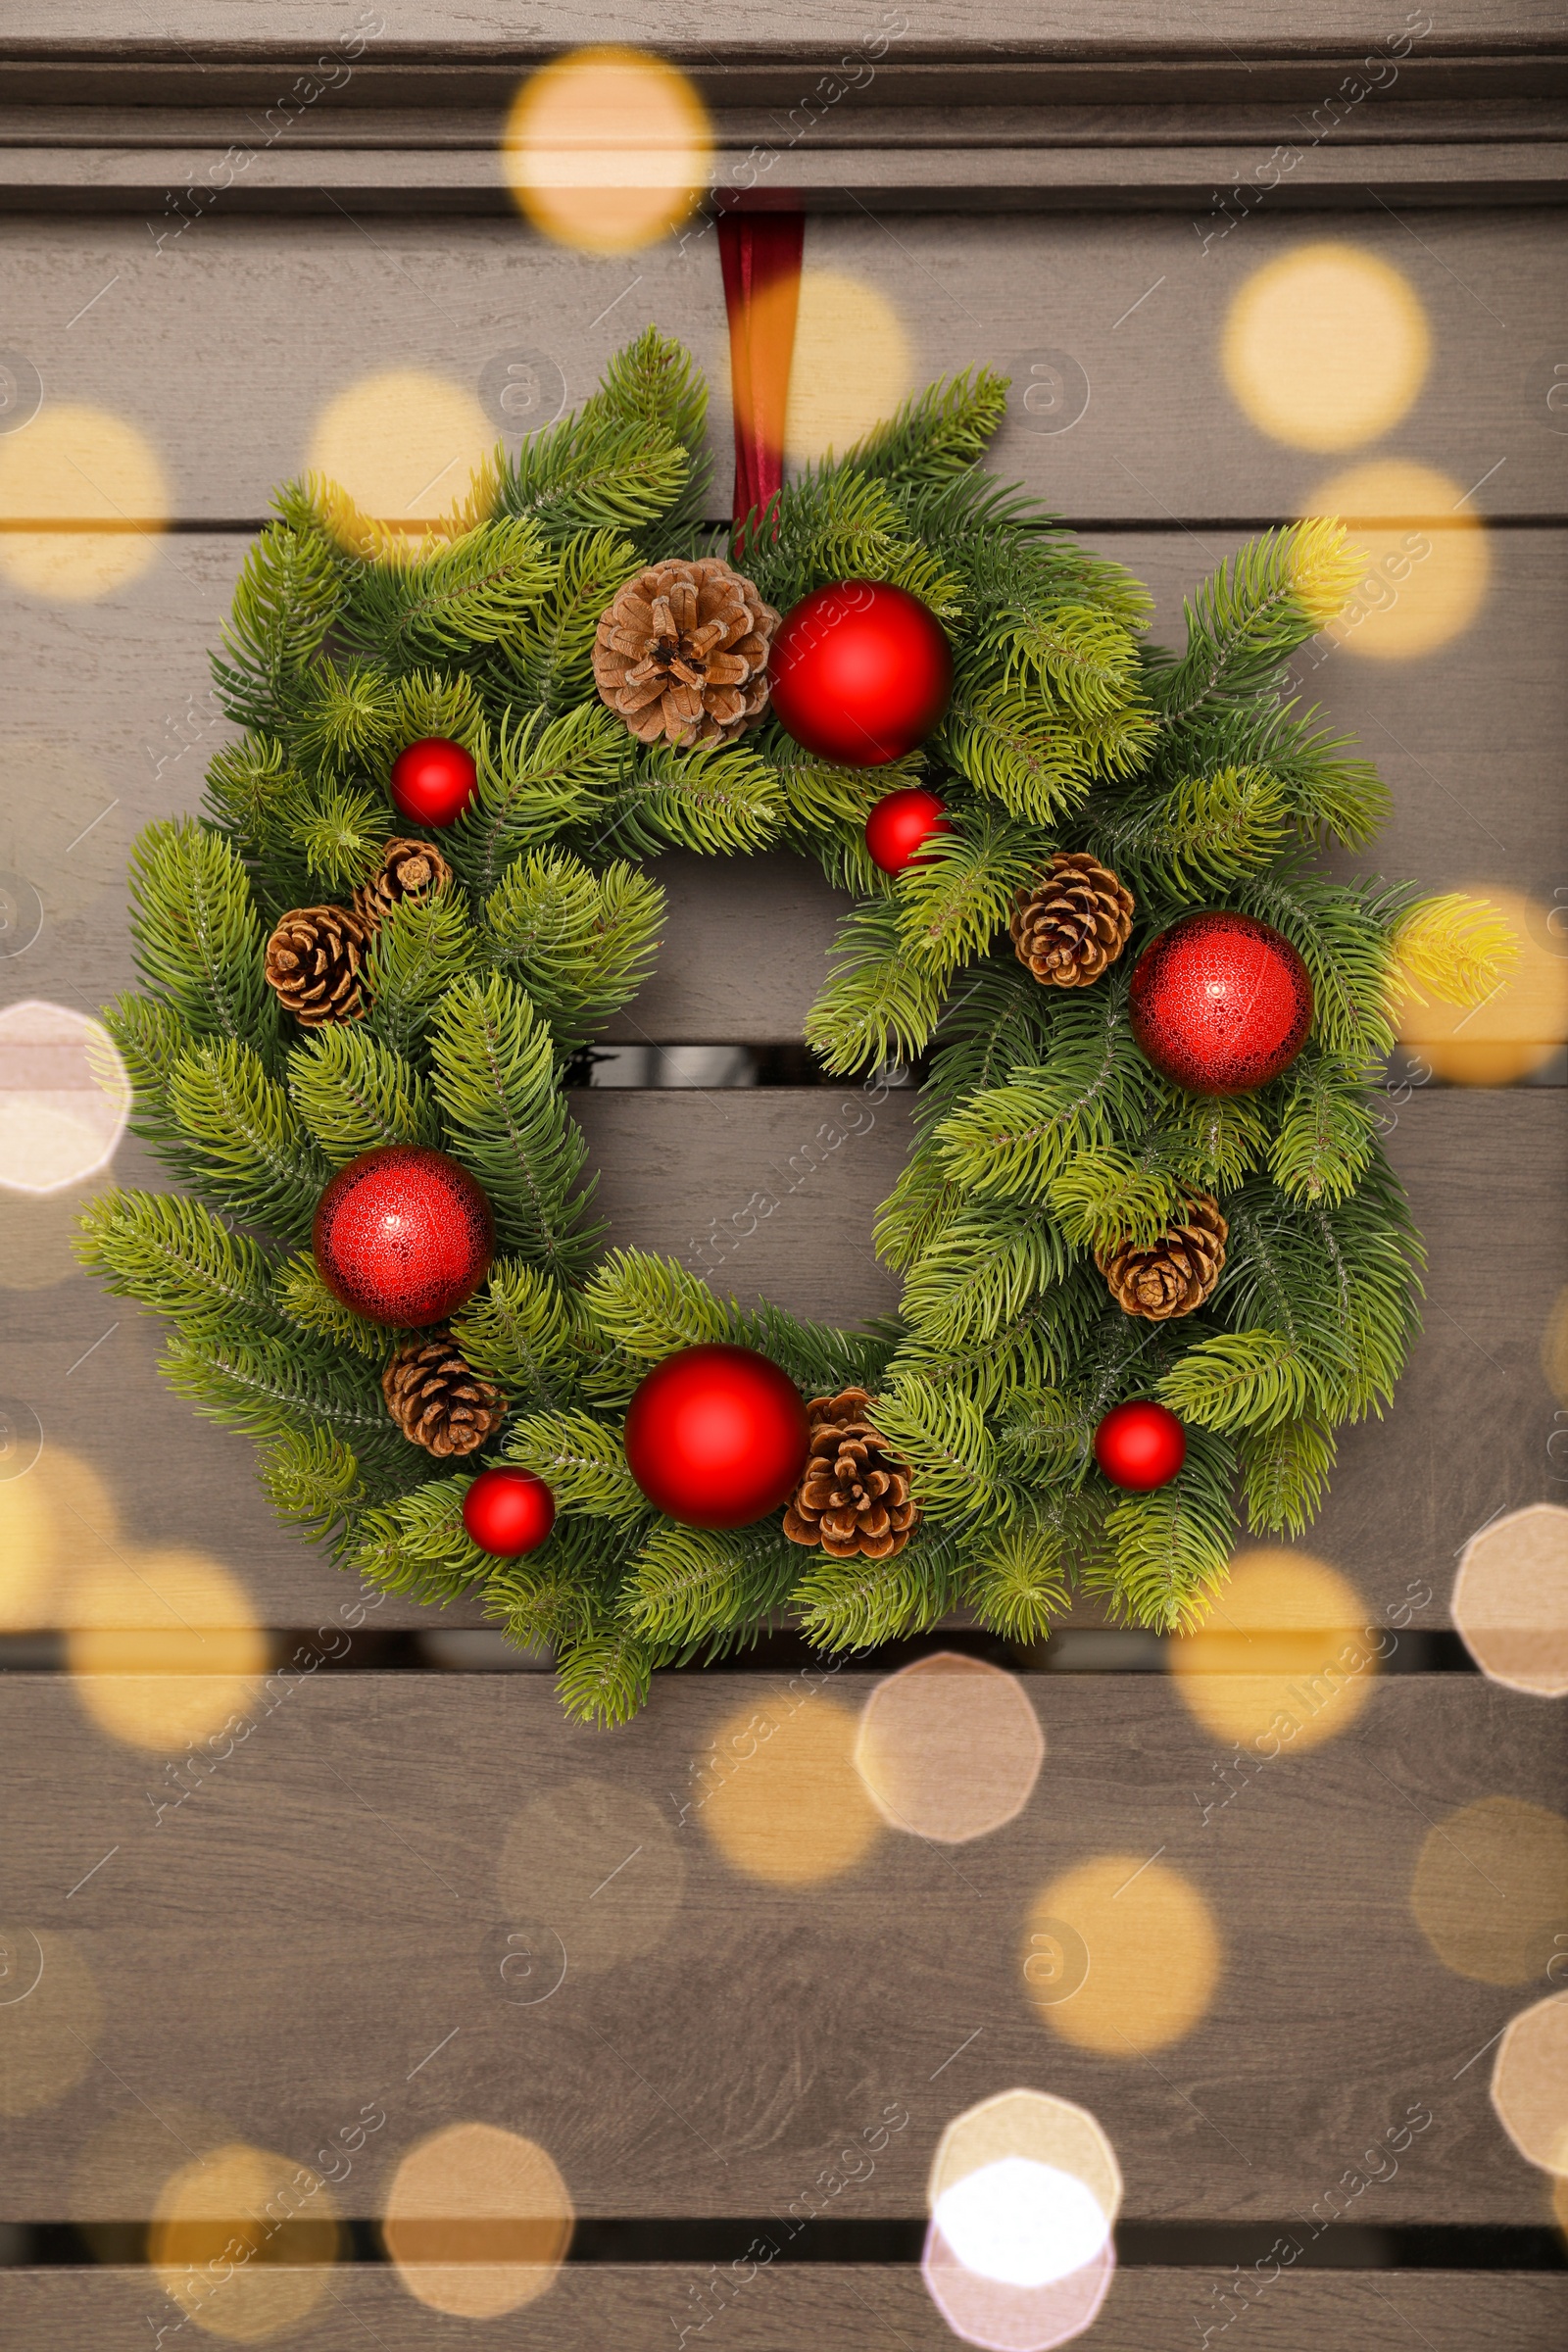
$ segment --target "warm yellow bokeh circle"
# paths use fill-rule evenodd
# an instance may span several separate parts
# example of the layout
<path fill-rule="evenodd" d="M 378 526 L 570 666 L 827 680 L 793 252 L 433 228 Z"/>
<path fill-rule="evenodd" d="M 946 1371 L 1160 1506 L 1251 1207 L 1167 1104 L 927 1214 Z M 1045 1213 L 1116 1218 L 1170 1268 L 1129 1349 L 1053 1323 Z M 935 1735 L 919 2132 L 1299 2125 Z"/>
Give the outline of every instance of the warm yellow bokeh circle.
<path fill-rule="evenodd" d="M 785 428 L 786 452 L 796 462 L 813 461 L 845 450 L 896 411 L 910 389 L 913 361 L 908 337 L 893 302 L 872 282 L 837 270 L 809 268 L 802 270 Z"/>
<path fill-rule="evenodd" d="M 1370 253 L 1340 240 L 1326 240 L 1302 246 L 1265 265 L 1249 277 L 1231 304 L 1220 352 L 1226 382 L 1239 405 L 1258 430 L 1295 448 L 1324 452 L 1350 449 L 1382 436 L 1404 416 L 1419 393 L 1429 365 L 1431 341 L 1422 306 L 1402 273 Z"/>
<path fill-rule="evenodd" d="M 16 587 L 51 602 L 77 603 L 104 597 L 141 575 L 155 560 L 171 512 L 171 491 L 163 464 L 148 438 L 132 424 L 105 410 L 81 404 L 48 404 L 27 427 L 0 439 L 0 524 L 38 522 L 44 528 L 0 528 L 0 572 Z"/>
<path fill-rule="evenodd" d="M 160 2193 L 148 2236 L 148 2262 L 160 2284 L 189 2320 L 208 2333 L 232 2342 L 262 2342 L 296 2329 L 328 2291 L 330 2267 L 344 2254 L 345 2243 L 332 2194 L 317 2173 L 276 2152 L 235 2141 L 196 2157 L 170 2177 Z"/>
<path fill-rule="evenodd" d="M 1166 2046 L 1189 2034 L 1210 2006 L 1223 1963 L 1222 1939 L 1208 1903 L 1190 1879 L 1166 1863 L 1134 1852 L 1093 1857 L 1069 1870 L 1044 1889 L 1030 1910 L 1023 1944 L 1025 1989 L 1032 1989 L 1028 1967 L 1036 1936 L 1057 1936 L 1063 1926 L 1075 1933 L 1088 1954 L 1088 1967 L 1077 1989 L 1067 1999 L 1054 1998 L 1055 1988 L 1035 2004 L 1042 2019 L 1071 2043 L 1112 2056 L 1128 2056 Z"/>
<path fill-rule="evenodd" d="M 565 2182 L 548 2152 L 536 2142 L 493 2125 L 465 2121 L 445 2128 L 411 2148 L 400 2161 L 388 2191 L 381 2230 L 386 2248 L 406 2290 L 428 2309 L 467 2320 L 489 2320 L 532 2302 L 548 2290 L 567 2251 L 574 2225 L 573 2205 Z"/>
<path fill-rule="evenodd" d="M 0 1921 L 0 2116 L 18 2117 L 38 2112 L 64 2097 L 89 2073 L 103 2023 L 103 2005 L 91 1969 L 71 1936 L 44 1929 L 34 1931 L 19 1920 Z"/>
<path fill-rule="evenodd" d="M 1395 662 L 1419 659 L 1447 643 L 1468 628 L 1482 608 L 1491 574 L 1489 539 L 1480 518 L 1464 504 L 1465 492 L 1457 480 L 1431 467 L 1403 460 L 1377 459 L 1336 473 L 1315 485 L 1301 506 L 1301 514 L 1343 520 L 1367 564 L 1360 583 L 1326 632 L 1343 649 L 1362 659 Z"/>
<path fill-rule="evenodd" d="M 1501 1793 L 1477 1801 L 1435 1823 L 1421 1843 L 1409 1897 L 1416 1922 L 1439 1959 L 1448 1970 L 1473 1982 L 1514 1987 L 1545 1977 L 1559 1952 L 1568 1951 L 1568 1821 L 1549 1809 Z"/>
<path fill-rule="evenodd" d="M 1475 1086 L 1502 1086 L 1526 1076 L 1548 1061 L 1568 1035 L 1568 939 L 1550 929 L 1553 911 L 1517 891 L 1488 882 L 1475 886 L 1512 928 L 1520 953 L 1503 979 L 1480 1006 L 1469 1010 L 1434 1000 L 1424 1005 L 1407 1001 L 1397 1020 L 1401 1042 L 1440 1078 Z"/>
<path fill-rule="evenodd" d="M 1334 1568 L 1304 1552 L 1262 1546 L 1239 1553 L 1208 1620 L 1197 1632 L 1171 1640 L 1167 1650 L 1176 1690 L 1200 1724 L 1221 1742 L 1246 1744 L 1264 1754 L 1302 1752 L 1348 1728 L 1366 1703 L 1376 1666 L 1376 1637 L 1368 1638 L 1366 1606 L 1352 1585 Z"/>
<path fill-rule="evenodd" d="M 635 48 L 608 45 L 573 50 L 528 77 L 512 105 L 503 138 L 502 161 L 508 184 L 534 226 L 558 241 L 594 254 L 628 254 L 656 241 L 688 217 L 706 186 L 712 135 L 704 104 L 688 78 L 665 60 Z"/>
<path fill-rule="evenodd" d="M 715 1745 L 715 1761 L 698 1817 L 727 1863 L 743 1875 L 775 1885 L 806 1886 L 841 1875 L 858 1862 L 877 1838 L 881 1824 L 855 1762 L 859 1718 L 832 1699 L 811 1695 L 797 1702 L 792 1713 L 785 1702 L 739 1714 L 721 1726 Z"/>
<path fill-rule="evenodd" d="M 473 475 L 491 457 L 498 437 L 472 390 L 448 377 L 416 368 L 379 371 L 349 386 L 327 403 L 315 423 L 308 454 L 308 467 L 341 485 L 364 514 L 390 525 L 412 527 L 438 520 L 467 497 Z"/>
<path fill-rule="evenodd" d="M 127 1745 L 173 1755 L 224 1729 L 232 1715 L 245 1719 L 269 1665 L 271 1646 L 240 1583 L 225 1567 L 197 1553 L 168 1549 L 116 1555 L 81 1580 L 74 1594 L 75 1628 L 68 1635 L 67 1655 L 77 1701 L 101 1731 Z"/>

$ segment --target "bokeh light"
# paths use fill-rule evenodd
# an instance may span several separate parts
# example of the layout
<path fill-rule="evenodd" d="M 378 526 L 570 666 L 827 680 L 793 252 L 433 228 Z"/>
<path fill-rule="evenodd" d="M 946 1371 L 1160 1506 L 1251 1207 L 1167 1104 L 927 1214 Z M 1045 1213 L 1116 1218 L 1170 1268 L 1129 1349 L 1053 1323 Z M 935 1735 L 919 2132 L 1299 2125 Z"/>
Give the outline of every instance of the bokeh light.
<path fill-rule="evenodd" d="M 131 1087 L 117 1050 L 103 1024 L 77 1011 L 31 998 L 0 1010 L 0 1188 L 34 1196 L 51 1195 L 81 1182 L 107 1165 L 124 1133 L 131 1101 Z"/>
<path fill-rule="evenodd" d="M 137 2101 L 113 2114 L 85 2137 L 72 2171 L 72 2212 L 96 2219 L 78 2220 L 75 2225 L 98 2260 L 109 2262 L 140 2261 L 146 2250 L 145 2226 L 134 2218 L 152 2215 L 173 2165 L 196 2160 L 236 2141 L 238 2134 L 224 2118 L 168 2094 L 161 2084 L 155 2111 Z"/>
<path fill-rule="evenodd" d="M 1261 267 L 1247 280 L 1231 304 L 1222 340 L 1222 369 L 1235 400 L 1258 430 L 1293 447 L 1323 452 L 1353 448 L 1385 433 L 1406 414 L 1421 389 L 1430 358 L 1430 336 L 1421 303 L 1402 273 L 1370 253 L 1337 239 L 1301 246 Z"/>
<path fill-rule="evenodd" d="M 601 1780 L 584 1777 L 535 1797 L 509 1831 L 498 1868 L 498 1890 L 508 1919 L 545 1923 L 562 1941 L 569 1975 L 596 1975 L 651 1951 L 664 1940 L 678 1913 L 684 1882 L 684 1859 L 669 1817 L 648 1797 Z"/>
<path fill-rule="evenodd" d="M 463 384 L 425 369 L 400 368 L 373 374 L 343 389 L 320 412 L 310 438 L 309 468 L 340 485 L 363 514 L 393 528 L 416 532 L 442 519 L 468 495 L 473 476 L 490 459 L 498 436 L 473 392 Z"/>
<path fill-rule="evenodd" d="M 831 450 L 840 453 L 896 411 L 912 386 L 913 361 L 907 334 L 891 300 L 870 281 L 832 270 L 808 268 L 802 271 L 785 430 L 787 455 L 797 463 L 818 460 Z"/>
<path fill-rule="evenodd" d="M 121 1553 L 89 1570 L 75 1585 L 74 1627 L 68 1635 L 67 1655 L 77 1702 L 103 1733 L 133 1747 L 172 1755 L 224 1729 L 230 1716 L 245 1717 L 270 1663 L 270 1644 L 239 1581 L 220 1563 L 189 1551 L 168 1549 Z"/>
<path fill-rule="evenodd" d="M 1509 1689 L 1548 1696 L 1568 1694 L 1568 1507 L 1540 1502 L 1496 1520 L 1479 1532 L 1465 1547 L 1453 1589 L 1450 1613 L 1464 1643 L 1484 1673 Z"/>
<path fill-rule="evenodd" d="M 186 2318 L 207 2332 L 231 2342 L 261 2342 L 295 2329 L 329 2292 L 331 2268 L 348 2250 L 332 2194 L 319 2175 L 283 2154 L 236 2141 L 198 2155 L 170 2175 L 158 2196 L 147 2240 L 147 2260 L 160 2283 Z"/>
<path fill-rule="evenodd" d="M 1494 2108 L 1513 2143 L 1530 2163 L 1568 2180 L 1568 1994 L 1565 1990 L 1543 1999 L 1511 2021 L 1498 2047 L 1493 2070 L 1491 2093 Z"/>
<path fill-rule="evenodd" d="M 1036 2090 L 1015 2089 L 990 2098 L 954 2120 L 941 2136 L 927 2185 L 932 2218 L 921 2268 L 926 2285 L 949 2327 L 965 2341 L 1008 2352 L 1052 2352 L 1091 2325 L 1104 2298 L 1114 2268 L 1112 2231 L 1122 2195 L 1121 2174 L 1111 2145 L 1094 2116 L 1069 2101 Z"/>
<path fill-rule="evenodd" d="M 75 1621 L 77 1584 L 113 1570 L 112 1545 L 118 1531 L 116 1507 L 93 1468 L 69 1450 L 47 1444 L 25 1475 L 0 1480 L 0 1631 L 21 1632 L 58 1628 Z"/>
<path fill-rule="evenodd" d="M 14 1920 L 0 1921 L 0 2114 L 14 2118 L 39 2111 L 64 2097 L 88 2072 L 103 2023 L 103 2007 L 92 1972 L 71 1936 Z"/>
<path fill-rule="evenodd" d="M 1019 1815 L 1032 1793 L 1045 1752 L 1045 1740 L 1035 1711 L 1017 1678 L 979 1659 L 945 1651 L 913 1662 L 875 1687 L 862 1709 L 854 1758 L 873 1804 L 890 1826 L 936 1841 L 955 1843 L 989 1835 Z"/>
<path fill-rule="evenodd" d="M 1568 1947 L 1568 1821 L 1544 1807 L 1507 1795 L 1492 1795 L 1469 1805 L 1435 1824 L 1420 1845 L 1410 1896 L 1413 1915 L 1439 1960 L 1453 1973 L 1476 1982 L 1513 1987 L 1544 1975 L 1555 1957 Z"/>
<path fill-rule="evenodd" d="M 1480 517 L 1466 507 L 1464 485 L 1432 467 L 1396 459 L 1378 459 L 1344 470 L 1318 483 L 1301 504 L 1302 514 L 1343 520 L 1366 563 L 1366 571 L 1343 612 L 1326 626 L 1332 642 L 1359 659 L 1396 662 L 1418 659 L 1448 643 L 1472 623 L 1484 600 L 1491 573 L 1490 544 Z"/>
<path fill-rule="evenodd" d="M 487 2320 L 533 2302 L 550 2288 L 569 2246 L 575 2216 L 565 2182 L 547 2151 L 528 2138 L 487 2124 L 459 2122 L 413 2146 L 400 2161 L 388 2191 L 381 2230 L 388 2254 L 410 2295 L 433 2311 L 470 2320 Z"/>
<path fill-rule="evenodd" d="M 743 1875 L 777 1885 L 804 1886 L 839 1876 L 862 1859 L 879 1834 L 880 1820 L 855 1763 L 858 1717 L 829 1698 L 810 1694 L 789 1711 L 784 1700 L 740 1712 L 720 1728 L 698 1817 L 726 1862 Z"/>
<path fill-rule="evenodd" d="M 1435 1000 L 1423 1005 L 1407 1000 L 1397 1019 L 1401 1042 L 1429 1064 L 1434 1075 L 1457 1084 L 1499 1087 L 1528 1076 L 1550 1060 L 1568 1035 L 1568 944 L 1549 929 L 1550 913 L 1543 905 L 1514 890 L 1491 883 L 1475 886 L 1475 895 L 1485 896 L 1512 929 L 1519 943 L 1519 956 L 1499 985 L 1480 1006 L 1469 1010 Z"/>
<path fill-rule="evenodd" d="M 1210 2004 L 1224 1964 L 1221 1936 L 1208 1904 L 1192 1881 L 1168 1863 L 1138 1852 L 1098 1855 L 1071 1868 L 1052 1883 L 1033 1903 L 1026 1924 L 1021 1962 L 1024 1985 L 1041 2019 L 1075 2045 L 1121 2058 L 1178 2042 L 1200 2021 Z M 1030 1971 L 1040 1936 L 1051 1949 L 1064 1941 L 1063 1931 L 1080 1941 L 1088 1963 L 1067 1998 L 1054 1971 L 1038 1986 Z"/>
<path fill-rule="evenodd" d="M 672 65 L 644 51 L 618 46 L 596 46 L 569 52 L 528 77 L 512 105 L 502 143 L 503 169 L 516 201 L 540 232 L 582 251 L 606 255 L 631 253 L 660 239 L 689 216 L 707 184 L 712 141 L 707 111 L 693 84 Z"/>
<path fill-rule="evenodd" d="M 24 430 L 0 438 L 0 571 L 14 586 L 42 599 L 72 604 L 100 598 L 139 577 L 155 562 L 172 504 L 164 466 L 149 441 L 135 426 L 102 409 L 76 404 L 48 405 Z"/>
<path fill-rule="evenodd" d="M 1364 1603 L 1352 1585 L 1334 1568 L 1302 1551 L 1261 1546 L 1239 1553 L 1202 1628 L 1170 1640 L 1166 1651 L 1176 1690 L 1199 1723 L 1221 1742 L 1250 1745 L 1270 1755 L 1303 1751 L 1344 1731 L 1359 1714 L 1370 1692 L 1376 1660 Z"/>

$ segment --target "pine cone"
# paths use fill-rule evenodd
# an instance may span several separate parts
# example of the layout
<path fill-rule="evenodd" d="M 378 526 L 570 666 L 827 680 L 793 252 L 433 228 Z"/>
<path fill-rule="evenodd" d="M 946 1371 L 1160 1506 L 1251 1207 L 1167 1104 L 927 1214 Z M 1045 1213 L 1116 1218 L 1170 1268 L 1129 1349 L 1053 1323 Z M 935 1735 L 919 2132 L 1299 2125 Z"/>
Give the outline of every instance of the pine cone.
<path fill-rule="evenodd" d="M 1224 1264 L 1228 1225 L 1214 1199 L 1200 1193 L 1185 1202 L 1181 1218 L 1151 1246 L 1126 1244 L 1096 1252 L 1096 1264 L 1107 1277 L 1111 1295 L 1125 1313 L 1159 1322 L 1192 1312 L 1212 1294 Z"/>
<path fill-rule="evenodd" d="M 362 966 L 369 943 L 370 929 L 356 911 L 342 906 L 322 906 L 292 910 L 283 916 L 268 941 L 265 956 L 265 976 L 288 1011 L 306 1028 L 359 1019 L 368 1006 L 362 976 Z"/>
<path fill-rule="evenodd" d="M 422 904 L 449 886 L 453 872 L 438 848 L 424 841 L 395 838 L 387 842 L 377 871 L 355 891 L 354 907 L 368 928 L 372 930 L 399 905 L 408 902 Z"/>
<path fill-rule="evenodd" d="M 909 1495 L 909 1466 L 892 1452 L 866 1417 L 873 1402 L 863 1390 L 850 1389 L 830 1398 L 814 1398 L 809 1401 L 810 1446 L 806 1472 L 782 1521 L 787 1539 L 802 1545 L 819 1545 L 835 1558 L 886 1559 L 902 1551 L 920 1513 Z"/>
<path fill-rule="evenodd" d="M 390 1414 L 408 1440 L 442 1457 L 471 1453 L 498 1430 L 505 1417 L 506 1404 L 497 1388 L 471 1371 L 448 1331 L 416 1336 L 404 1344 L 383 1371 L 381 1384 Z"/>
<path fill-rule="evenodd" d="M 651 566 L 621 589 L 599 620 L 592 663 L 600 695 L 641 742 L 664 739 L 675 745 L 732 739 L 761 715 L 768 698 L 766 667 L 770 640 L 780 618 L 750 582 L 719 558 L 691 562 L 672 559 Z"/>
<path fill-rule="evenodd" d="M 1135 900 L 1114 874 L 1086 853 L 1058 852 L 1032 892 L 1019 893 L 1009 928 L 1018 957 L 1042 984 L 1075 987 L 1091 984 L 1120 956 L 1130 935 Z"/>

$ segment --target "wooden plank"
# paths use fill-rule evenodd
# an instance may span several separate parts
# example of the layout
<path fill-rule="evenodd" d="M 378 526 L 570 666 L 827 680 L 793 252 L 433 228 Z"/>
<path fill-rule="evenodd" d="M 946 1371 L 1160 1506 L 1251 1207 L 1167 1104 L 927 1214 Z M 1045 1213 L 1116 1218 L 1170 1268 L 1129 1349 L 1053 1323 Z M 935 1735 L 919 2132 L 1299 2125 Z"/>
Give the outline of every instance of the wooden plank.
<path fill-rule="evenodd" d="M 568 2264 L 543 2300 L 486 2322 L 484 2341 L 506 2352 L 663 2352 L 684 2324 L 697 2342 L 695 2314 L 722 2315 L 722 2340 L 736 2352 L 775 2352 L 781 2341 L 878 2352 L 949 2352 L 953 2338 L 913 2269 L 810 2263 L 735 2274 L 725 2265 L 619 2264 Z M 1413 2333 L 1437 2352 L 1470 2352 L 1478 2342 L 1506 2343 L 1509 2352 L 1558 2352 L 1565 2322 L 1564 2281 L 1544 2273 L 1290 2271 L 1250 2303 L 1246 2339 L 1252 2352 L 1406 2352 Z M 177 2315 L 149 2273 L 133 2268 L 0 2271 L 0 2322 L 15 2352 L 98 2352 Z M 363 2264 L 316 2275 L 270 2270 L 278 2318 L 306 2307 L 311 2315 L 288 2330 L 290 2352 L 337 2352 L 364 2325 L 387 2352 L 422 2352 L 438 2325 L 388 2271 Z M 1129 2352 L 1163 2352 L 1241 2307 L 1216 2300 L 1235 2279 L 1225 2271 L 1123 2267 L 1099 2321 L 1080 2342 Z"/>

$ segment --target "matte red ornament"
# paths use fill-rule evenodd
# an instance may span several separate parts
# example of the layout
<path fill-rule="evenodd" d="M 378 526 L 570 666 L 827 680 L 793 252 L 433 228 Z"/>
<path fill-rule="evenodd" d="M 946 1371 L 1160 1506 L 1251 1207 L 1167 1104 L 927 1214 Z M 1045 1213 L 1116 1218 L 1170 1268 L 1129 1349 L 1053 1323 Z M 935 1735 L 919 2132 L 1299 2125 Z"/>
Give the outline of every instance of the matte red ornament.
<path fill-rule="evenodd" d="M 452 824 L 466 808 L 476 788 L 477 768 L 471 754 L 461 744 L 447 739 L 423 739 L 406 747 L 395 760 L 390 774 L 390 794 L 401 814 L 419 826 L 442 827 Z"/>
<path fill-rule="evenodd" d="M 624 1452 L 633 1477 L 649 1500 L 670 1517 L 694 1527 L 721 1530 L 748 1524 L 784 1505 L 798 1483 L 808 1453 L 809 1428 L 804 1400 L 790 1379 L 765 1356 L 743 1347 L 719 1343 L 690 1348 L 664 1360 L 644 1379 L 631 1399 L 624 1424 Z"/>
<path fill-rule="evenodd" d="M 1105 1415 L 1095 1432 L 1094 1448 L 1098 1465 L 1109 1481 L 1130 1492 L 1148 1492 L 1167 1484 L 1182 1469 L 1187 1449 L 1185 1428 L 1175 1413 L 1154 1400 L 1138 1400 L 1121 1403 Z"/>
<path fill-rule="evenodd" d="M 1131 1017 L 1135 1038 L 1149 1061 L 1176 1085 L 1199 1094 L 1224 1096 L 1253 1091 L 1280 1075 L 1301 1052 L 1313 1017 L 1313 992 L 1306 966 L 1292 944 L 1271 926 L 1241 913 L 1218 911 L 1188 915 L 1154 940 L 1142 954 L 1131 982 Z"/>
<path fill-rule="evenodd" d="M 469 1487 L 462 1508 L 463 1523 L 471 1540 L 484 1551 L 502 1558 L 517 1558 L 538 1549 L 550 1535 L 558 1512 L 553 1492 L 541 1478 L 521 1467 L 496 1466 L 481 1473 Z"/>
<path fill-rule="evenodd" d="M 792 609 L 775 634 L 769 665 L 771 708 L 786 731 L 806 749 L 821 759 L 859 767 L 879 766 L 911 751 L 935 728 L 947 706 L 953 679 L 952 650 L 947 635 L 931 611 L 907 591 L 885 583 L 852 580 L 821 587 Z"/>
<path fill-rule="evenodd" d="M 480 1287 L 494 1251 L 494 1226 L 489 1203 L 476 1180 L 445 1153 L 423 1147 L 388 1146 L 365 1153 L 340 1170 L 323 1191 L 313 1223 L 313 1250 L 322 1280 L 341 1302 L 368 1319 L 388 1325 L 417 1327 L 443 1320 Z"/>
<path fill-rule="evenodd" d="M 920 787 L 909 787 L 888 794 L 870 810 L 865 829 L 866 846 L 875 865 L 893 875 L 921 860 L 932 835 L 954 831 L 945 803 L 934 794 Z"/>

